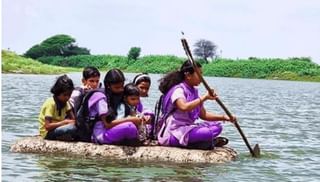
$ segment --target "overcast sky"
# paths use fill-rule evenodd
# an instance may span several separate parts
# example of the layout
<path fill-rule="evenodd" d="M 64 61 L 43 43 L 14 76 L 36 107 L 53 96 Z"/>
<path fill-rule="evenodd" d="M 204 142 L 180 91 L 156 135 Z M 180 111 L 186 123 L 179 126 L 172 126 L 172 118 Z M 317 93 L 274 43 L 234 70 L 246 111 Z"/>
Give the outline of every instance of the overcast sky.
<path fill-rule="evenodd" d="M 260 57 L 272 58 L 277 57 L 283 58 L 292 57 L 312 57 L 313 61 L 320 64 L 320 0 L 199 0 L 195 1 L 177 0 L 72 0 L 2 0 L 2 48 L 11 50 L 21 54 L 34 45 L 39 43 L 49 37 L 58 34 L 68 34 L 75 38 L 79 46 L 85 47 L 91 50 L 91 54 L 111 54 L 126 55 L 131 47 L 136 46 L 141 47 L 142 55 L 157 54 L 168 54 L 180 56 L 185 56 L 180 41 L 182 29 L 191 47 L 198 39 L 205 39 L 213 41 L 218 47 L 218 53 L 227 58 L 237 58 Z"/>

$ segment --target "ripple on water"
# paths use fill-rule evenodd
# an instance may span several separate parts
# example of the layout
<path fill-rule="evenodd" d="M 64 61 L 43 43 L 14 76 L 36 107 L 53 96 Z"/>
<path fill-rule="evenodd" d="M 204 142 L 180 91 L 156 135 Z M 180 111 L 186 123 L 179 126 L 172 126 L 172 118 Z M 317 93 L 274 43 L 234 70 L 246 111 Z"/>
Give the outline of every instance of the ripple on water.
<path fill-rule="evenodd" d="M 116 181 L 226 181 L 319 181 L 320 161 L 319 153 L 320 149 L 319 133 L 320 121 L 320 83 L 293 82 L 249 79 L 217 78 L 210 77 L 206 78 L 209 84 L 218 89 L 219 96 L 229 110 L 237 116 L 242 129 L 252 146 L 257 143 L 260 145 L 262 156 L 258 159 L 252 158 L 237 130 L 231 123 L 225 123 L 222 135 L 228 137 L 230 141 L 229 145 L 240 153 L 236 161 L 225 164 L 214 165 L 208 164 L 187 164 L 189 165 L 166 163 L 138 163 L 130 161 L 115 161 L 108 159 L 83 158 L 60 155 L 46 155 L 11 153 L 10 146 L 16 139 L 38 134 L 38 114 L 41 106 L 47 97 L 51 96 L 49 90 L 57 75 L 11 75 L 3 74 L 2 81 L 7 84 L 2 85 L 2 181 L 105 181 L 109 180 Z M 160 95 L 156 84 L 152 84 L 148 100 L 144 102 L 147 108 L 154 108 L 153 105 Z M 206 102 L 205 107 L 209 110 L 219 113 L 224 113 L 215 102 Z M 69 74 L 76 84 L 80 84 L 81 77 L 80 73 Z M 150 74 L 152 80 L 157 80 L 162 76 Z M 129 81 L 136 74 L 126 74 Z M 205 89 L 200 86 L 200 93 L 205 93 Z"/>

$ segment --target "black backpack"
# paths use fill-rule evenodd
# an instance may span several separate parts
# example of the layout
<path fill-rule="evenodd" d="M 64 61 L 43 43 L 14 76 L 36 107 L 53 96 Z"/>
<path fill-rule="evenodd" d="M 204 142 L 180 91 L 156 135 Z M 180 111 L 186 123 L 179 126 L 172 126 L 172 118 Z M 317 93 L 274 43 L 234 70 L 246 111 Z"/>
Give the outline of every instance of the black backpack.
<path fill-rule="evenodd" d="M 78 91 L 80 93 L 77 97 L 73 98 L 73 110 L 76 115 L 78 111 L 79 110 L 82 103 L 82 101 L 84 97 L 90 90 L 89 91 L 84 89 L 83 87 L 75 87 L 74 91 L 75 90 Z M 101 87 L 101 83 L 100 82 L 99 87 L 98 89 L 102 91 Z"/>
<path fill-rule="evenodd" d="M 76 114 L 76 123 L 78 138 L 81 141 L 87 142 L 91 142 L 91 136 L 93 132 L 93 128 L 96 122 L 98 121 L 99 117 L 97 116 L 89 116 L 89 111 L 88 102 L 92 95 L 97 92 L 101 92 L 104 93 L 104 91 L 100 89 L 94 89 L 96 90 L 92 90 L 84 94 L 80 105 L 78 110 Z"/>
<path fill-rule="evenodd" d="M 78 110 L 79 110 L 82 103 L 83 98 L 86 93 L 83 88 L 80 87 L 76 87 L 74 90 L 78 91 L 80 94 L 75 98 L 73 98 L 73 110 L 76 115 Z"/>

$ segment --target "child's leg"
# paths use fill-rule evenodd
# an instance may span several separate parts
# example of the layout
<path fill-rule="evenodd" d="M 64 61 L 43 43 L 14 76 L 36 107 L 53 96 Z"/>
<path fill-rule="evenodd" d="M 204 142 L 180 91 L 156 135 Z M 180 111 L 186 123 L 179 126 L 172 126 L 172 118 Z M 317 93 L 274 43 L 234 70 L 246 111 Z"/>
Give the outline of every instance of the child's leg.
<path fill-rule="evenodd" d="M 189 133 L 189 139 L 188 144 L 190 144 L 200 142 L 211 142 L 213 138 L 213 134 L 210 129 L 211 128 L 203 127 L 199 127 L 192 129 Z"/>
<path fill-rule="evenodd" d="M 126 122 L 115 126 L 112 128 L 105 131 L 104 136 L 104 140 L 106 144 L 118 144 L 123 142 L 124 141 L 138 140 L 138 130 L 136 126 L 131 122 Z"/>
<path fill-rule="evenodd" d="M 213 142 L 213 136 L 217 134 L 213 132 L 212 131 L 209 127 L 197 127 L 199 128 L 195 128 L 190 131 L 189 134 L 188 148 L 203 149 L 207 150 L 208 149 L 212 149 L 213 147 L 212 140 Z"/>
<path fill-rule="evenodd" d="M 221 123 L 211 122 L 210 122 L 208 126 L 208 127 L 211 131 L 213 136 L 211 137 L 215 138 L 221 134 L 223 128 L 222 127 Z"/>
<path fill-rule="evenodd" d="M 205 149 L 212 149 L 213 147 L 213 139 L 217 137 L 222 131 L 222 127 L 220 123 L 211 123 L 205 127 L 195 128 L 189 132 L 189 140 L 188 145 L 190 148 Z"/>
<path fill-rule="evenodd" d="M 198 143 L 212 143 L 213 135 L 210 128 L 206 127 L 198 127 L 191 130 L 188 135 L 190 135 L 189 136 L 188 146 L 184 146 L 184 147 L 188 147 L 190 145 L 192 145 Z M 170 137 L 170 146 L 181 147 L 183 147 L 179 142 L 177 138 L 172 135 Z"/>
<path fill-rule="evenodd" d="M 53 130 L 49 131 L 45 138 L 45 139 L 52 140 L 57 140 L 60 136 L 63 141 L 62 137 L 63 138 L 64 137 L 69 138 L 73 138 L 75 136 L 77 129 L 75 125 L 73 124 L 69 124 L 67 125 L 61 126 L 57 128 L 56 128 Z"/>
<path fill-rule="evenodd" d="M 173 136 L 170 137 L 170 146 L 178 147 L 182 147 L 198 149 L 212 149 L 213 145 L 213 139 L 219 135 L 222 131 L 222 126 L 218 123 L 211 123 L 207 125 L 202 127 L 197 127 L 191 130 L 188 135 L 189 135 L 189 137 L 188 146 L 182 146 L 177 139 Z"/>
<path fill-rule="evenodd" d="M 216 124 L 212 125 L 203 127 L 199 127 L 192 129 L 189 133 L 189 144 L 199 142 L 208 142 L 208 141 L 212 142 L 213 138 L 216 138 L 222 131 L 222 126 L 219 124 Z"/>

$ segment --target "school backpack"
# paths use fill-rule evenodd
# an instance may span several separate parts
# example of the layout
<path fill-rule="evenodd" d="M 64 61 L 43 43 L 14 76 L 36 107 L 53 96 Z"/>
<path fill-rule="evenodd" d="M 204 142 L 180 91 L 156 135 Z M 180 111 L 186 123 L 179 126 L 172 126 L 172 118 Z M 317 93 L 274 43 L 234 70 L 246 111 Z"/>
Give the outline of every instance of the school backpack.
<path fill-rule="evenodd" d="M 81 141 L 87 142 L 91 142 L 91 137 L 93 132 L 93 128 L 95 124 L 98 120 L 99 119 L 98 116 L 89 116 L 89 109 L 88 102 L 92 95 L 97 92 L 101 92 L 104 93 L 104 91 L 100 89 L 94 89 L 96 90 L 92 90 L 84 94 L 80 105 L 78 110 L 76 114 L 76 123 L 78 138 Z"/>
<path fill-rule="evenodd" d="M 76 87 L 73 92 L 78 92 L 78 93 L 74 98 L 72 93 L 72 98 L 71 96 L 70 101 L 72 104 L 73 110 L 76 115 L 77 113 L 77 112 L 80 108 L 80 106 L 82 102 L 84 96 L 86 92 L 85 91 L 82 87 Z"/>
<path fill-rule="evenodd" d="M 77 114 L 77 113 L 80 108 L 83 98 L 86 93 L 90 91 L 91 90 L 86 90 L 82 87 L 75 87 L 74 91 L 72 92 L 78 92 L 74 97 L 74 93 L 72 93 L 70 100 L 69 100 L 73 108 L 74 113 Z M 101 84 L 100 82 L 98 89 L 101 89 Z"/>

